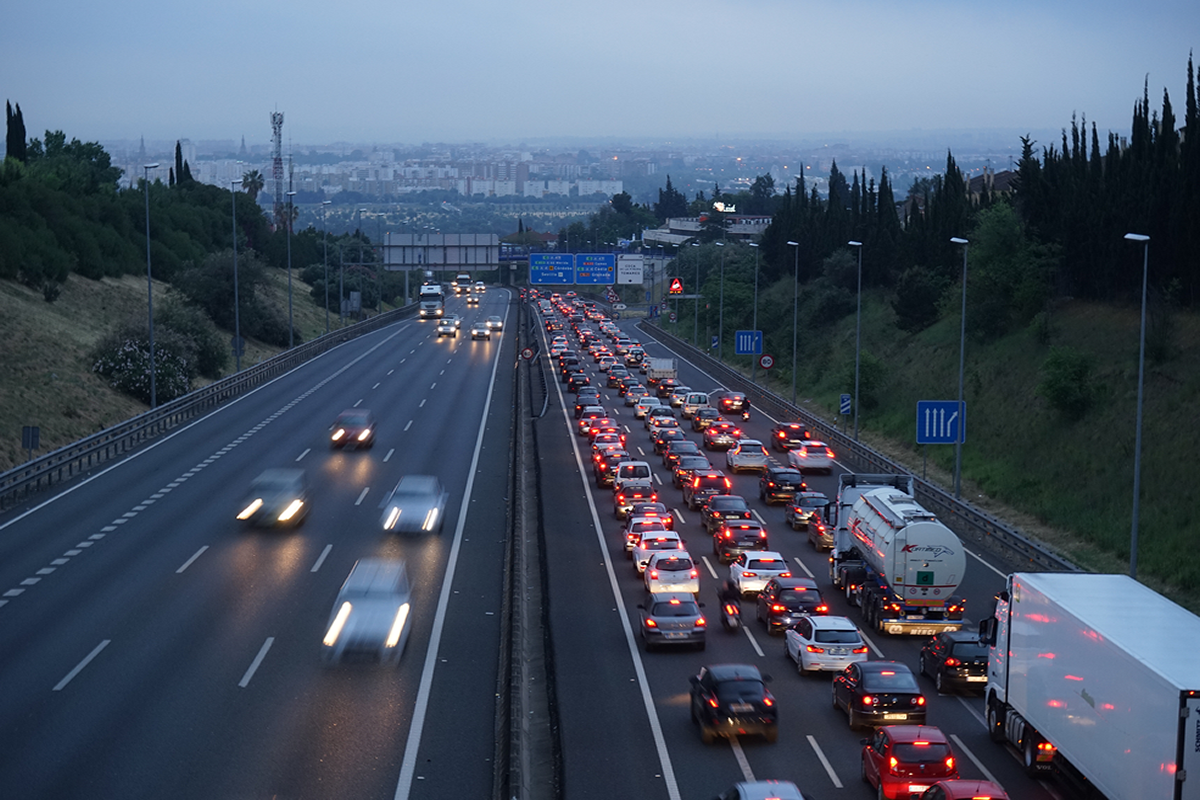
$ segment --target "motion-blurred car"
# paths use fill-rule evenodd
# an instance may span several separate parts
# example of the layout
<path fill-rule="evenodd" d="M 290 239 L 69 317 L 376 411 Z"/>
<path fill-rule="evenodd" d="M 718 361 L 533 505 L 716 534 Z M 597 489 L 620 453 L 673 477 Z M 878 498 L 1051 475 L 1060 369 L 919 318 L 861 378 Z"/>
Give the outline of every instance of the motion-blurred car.
<path fill-rule="evenodd" d="M 770 464 L 768 453 L 760 441 L 752 439 L 742 439 L 726 451 L 726 463 L 729 470 L 734 473 L 745 471 L 760 471 Z"/>
<path fill-rule="evenodd" d="M 759 482 L 759 498 L 765 503 L 770 504 L 776 502 L 788 503 L 800 493 L 808 489 L 802 473 L 792 468 L 768 464 L 762 471 Z"/>
<path fill-rule="evenodd" d="M 472 340 L 479 339 L 485 339 L 490 340 L 491 334 L 491 330 L 484 322 L 476 322 L 471 326 L 470 333 Z"/>
<path fill-rule="evenodd" d="M 785 452 L 802 444 L 811 437 L 804 423 L 794 422 L 777 424 L 772 430 L 769 438 L 773 449 Z"/>
<path fill-rule="evenodd" d="M 369 410 L 361 408 L 356 408 L 343 411 L 334 422 L 330 440 L 331 448 L 361 447 L 366 448 L 372 447 L 375 441 L 376 420 Z"/>
<path fill-rule="evenodd" d="M 761 674 L 755 665 L 721 664 L 703 667 L 697 675 L 691 677 L 690 703 L 692 720 L 699 725 L 701 738 L 706 745 L 712 743 L 717 736 L 762 735 L 769 743 L 777 740 L 778 711 L 774 697 L 768 692 L 765 685 L 771 676 Z"/>
<path fill-rule="evenodd" d="M 818 671 L 838 672 L 843 670 L 851 663 L 869 660 L 868 648 L 857 626 L 845 616 L 803 616 L 785 630 L 785 652 L 795 661 L 800 674 Z"/>
<path fill-rule="evenodd" d="M 828 613 L 828 606 L 823 599 L 815 581 L 809 578 L 794 577 L 789 574 L 771 578 L 759 593 L 756 599 L 756 617 L 765 624 L 769 635 L 789 627 L 809 615 L 824 615 Z"/>
<path fill-rule="evenodd" d="M 404 475 L 379 506 L 383 509 L 381 520 L 384 531 L 409 532 L 441 532 L 444 526 L 445 507 L 448 499 L 448 494 L 436 476 L 426 475 Z"/>
<path fill-rule="evenodd" d="M 954 779 L 952 780 L 939 781 L 920 795 L 920 800 L 1009 800 L 1009 796 L 1002 787 L 991 781 L 979 780 Z"/>
<path fill-rule="evenodd" d="M 500 316 L 492 315 L 486 318 L 485 323 L 490 330 L 497 331 L 503 331 L 503 320 Z"/>
<path fill-rule="evenodd" d="M 919 655 L 919 673 L 932 677 L 939 693 L 954 689 L 982 690 L 987 683 L 988 647 L 980 642 L 978 633 L 964 630 L 942 632 L 926 641 Z"/>
<path fill-rule="evenodd" d="M 254 479 L 236 517 L 239 520 L 258 526 L 288 525 L 297 527 L 303 524 L 309 510 L 306 474 L 303 469 L 273 468 L 264 471 Z"/>
<path fill-rule="evenodd" d="M 763 551 L 744 552 L 738 555 L 729 568 L 729 579 L 743 596 L 756 595 L 774 578 L 791 578 L 790 566 L 781 553 L 763 550 Z"/>
<path fill-rule="evenodd" d="M 362 559 L 356 563 L 340 590 L 333 607 L 322 644 L 323 659 L 329 663 L 354 659 L 377 661 L 385 665 L 394 665 L 399 662 L 411 627 L 407 624 L 410 613 L 410 588 L 403 560 Z"/>
<path fill-rule="evenodd" d="M 948 740 L 939 728 L 923 725 L 893 725 L 879 728 L 863 747 L 861 773 L 864 781 L 877 789 L 880 798 L 907 800 L 912 797 L 920 795 L 937 780 L 959 778 L 956 758 Z"/>
<path fill-rule="evenodd" d="M 699 592 L 699 573 L 696 563 L 686 551 L 652 553 L 643 574 L 646 589 L 650 594 L 666 592 L 685 592 L 696 596 Z"/>
<path fill-rule="evenodd" d="M 819 472 L 832 473 L 834 464 L 835 454 L 823 441 L 810 440 L 788 451 L 789 465 L 802 472 Z"/>
<path fill-rule="evenodd" d="M 732 423 L 724 421 L 711 423 L 704 431 L 703 443 L 706 450 L 727 450 L 735 445 L 742 435 L 740 429 Z"/>
<path fill-rule="evenodd" d="M 715 422 L 720 421 L 721 417 L 719 411 L 711 406 L 697 409 L 691 416 L 691 426 L 694 431 L 703 431 Z"/>
<path fill-rule="evenodd" d="M 846 710 L 850 728 L 896 724 L 910 724 L 923 725 L 926 718 L 926 699 L 920 690 L 915 677 L 905 664 L 893 661 L 866 661 L 852 664 L 834 678 L 832 689 L 833 707 Z"/>
<path fill-rule="evenodd" d="M 693 645 L 704 650 L 707 626 L 707 622 L 693 596 L 687 593 L 649 594 L 640 606 L 641 612 L 641 634 L 647 650 L 659 645 Z"/>
<path fill-rule="evenodd" d="M 766 530 L 757 520 L 742 520 L 740 521 L 727 521 L 713 533 L 713 552 L 722 563 L 729 563 L 744 553 L 762 551 L 766 551 L 768 546 L 768 535 Z"/>

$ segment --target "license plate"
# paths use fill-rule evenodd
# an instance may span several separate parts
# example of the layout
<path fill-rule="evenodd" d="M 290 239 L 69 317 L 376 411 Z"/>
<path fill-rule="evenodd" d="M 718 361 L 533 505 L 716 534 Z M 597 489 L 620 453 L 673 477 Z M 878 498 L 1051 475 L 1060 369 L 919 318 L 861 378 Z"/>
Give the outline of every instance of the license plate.
<path fill-rule="evenodd" d="M 968 682 L 986 682 L 988 676 L 968 676 L 967 679 Z"/>
<path fill-rule="evenodd" d="M 907 719 L 908 714 L 902 713 L 888 713 L 883 715 L 884 720 L 903 720 Z"/>
<path fill-rule="evenodd" d="M 682 638 L 686 636 L 686 633 L 682 632 L 666 632 L 663 637 L 672 639 L 677 638 Z"/>
<path fill-rule="evenodd" d="M 753 711 L 753 705 L 748 703 L 743 703 L 739 702 L 730 704 L 729 709 L 731 712 L 738 713 L 744 713 Z"/>
<path fill-rule="evenodd" d="M 844 655 L 848 652 L 846 648 L 832 648 L 829 650 L 829 654 L 839 656 Z"/>

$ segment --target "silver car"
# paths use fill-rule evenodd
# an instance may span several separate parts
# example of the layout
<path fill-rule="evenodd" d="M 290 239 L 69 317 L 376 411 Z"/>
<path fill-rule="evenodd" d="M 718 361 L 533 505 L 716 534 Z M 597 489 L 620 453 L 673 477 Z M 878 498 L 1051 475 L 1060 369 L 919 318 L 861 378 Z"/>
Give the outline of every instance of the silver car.
<path fill-rule="evenodd" d="M 707 622 L 700 609 L 700 605 L 690 593 L 663 593 L 648 595 L 640 606 L 641 612 L 641 634 L 647 650 L 659 645 L 693 645 L 705 649 Z"/>
<path fill-rule="evenodd" d="M 798 672 L 823 671 L 839 672 L 851 663 L 868 660 L 868 648 L 855 624 L 846 617 L 836 616 L 810 615 L 802 618 L 785 631 L 786 654 L 796 662 Z"/>
<path fill-rule="evenodd" d="M 766 449 L 760 441 L 751 439 L 741 439 L 732 447 L 726 453 L 727 468 L 732 472 L 747 471 L 760 471 L 769 464 L 769 455 Z"/>
<path fill-rule="evenodd" d="M 399 560 L 363 559 L 356 563 L 336 598 L 322 643 L 322 657 L 328 664 L 351 659 L 376 661 L 384 665 L 396 665 L 399 661 L 408 637 L 411 593 L 404 562 Z"/>
<path fill-rule="evenodd" d="M 448 496 L 437 477 L 426 475 L 405 475 L 380 505 L 384 509 L 381 521 L 384 531 L 411 532 L 441 532 L 444 526 L 446 505 Z"/>

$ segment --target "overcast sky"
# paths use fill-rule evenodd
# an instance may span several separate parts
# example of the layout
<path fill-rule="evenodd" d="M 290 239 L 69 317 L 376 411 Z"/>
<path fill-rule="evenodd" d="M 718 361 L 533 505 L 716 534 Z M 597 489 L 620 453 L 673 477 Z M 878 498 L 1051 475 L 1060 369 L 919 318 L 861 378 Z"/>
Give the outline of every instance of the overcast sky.
<path fill-rule="evenodd" d="M 285 111 L 285 143 L 517 142 L 561 136 L 651 139 L 789 137 L 815 133 L 994 128 L 1057 130 L 1070 124 L 1072 112 L 1084 115 L 1104 131 L 1128 132 L 1133 105 L 1148 78 L 1152 108 L 1159 109 L 1164 87 L 1182 117 L 1188 54 L 1200 41 L 1200 0 L 1028 0 L 818 0 L 508 0 L 347 0 L 337 3 L 308 0 L 212 0 L 190 3 L 62 1 L 9 3 L 0 30 L 0 87 L 5 98 L 21 105 L 29 137 L 51 128 L 84 140 L 192 138 L 269 143 L 271 110 Z"/>

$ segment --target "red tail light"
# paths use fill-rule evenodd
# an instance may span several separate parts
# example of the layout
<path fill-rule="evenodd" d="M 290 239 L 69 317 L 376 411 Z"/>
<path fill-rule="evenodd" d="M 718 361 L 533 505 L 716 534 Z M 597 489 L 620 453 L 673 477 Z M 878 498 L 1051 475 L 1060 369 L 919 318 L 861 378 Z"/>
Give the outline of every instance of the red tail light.
<path fill-rule="evenodd" d="M 828 605 L 822 604 L 816 607 L 815 611 L 819 613 L 828 613 Z"/>
<path fill-rule="evenodd" d="M 689 573 L 689 578 L 692 579 L 697 579 L 698 577 L 698 570 L 694 569 L 692 569 Z"/>
<path fill-rule="evenodd" d="M 953 772 L 956 768 L 955 767 L 955 758 L 952 756 L 950 756 L 945 759 L 946 770 Z"/>
<path fill-rule="evenodd" d="M 787 610 L 786 606 L 778 604 L 773 604 L 771 607 L 771 611 L 776 612 L 783 612 Z M 810 645 L 809 650 L 815 652 L 811 647 Z"/>
<path fill-rule="evenodd" d="M 948 657 L 944 662 L 944 666 L 950 667 L 951 666 L 958 666 L 962 663 L 959 659 L 952 657 Z"/>
<path fill-rule="evenodd" d="M 650 618 L 645 619 L 645 626 L 648 628 L 657 628 L 657 622 Z"/>
<path fill-rule="evenodd" d="M 875 698 L 869 695 L 864 695 L 861 699 L 862 705 L 867 706 L 872 706 L 875 702 Z"/>
<path fill-rule="evenodd" d="M 807 651 L 813 653 L 824 653 L 826 649 L 813 645 L 807 645 L 806 648 Z"/>
<path fill-rule="evenodd" d="M 789 578 L 793 576 L 792 575 L 789 570 L 788 572 L 784 572 L 779 575 L 779 577 Z"/>
<path fill-rule="evenodd" d="M 762 702 L 765 706 L 770 707 L 774 706 L 774 701 L 772 696 L 768 695 L 764 695 Z"/>
<path fill-rule="evenodd" d="M 658 571 L 656 570 L 651 570 L 649 576 L 651 580 L 657 580 L 658 578 Z"/>
<path fill-rule="evenodd" d="M 694 625 L 697 627 L 706 627 L 706 619 L 703 617 L 699 617 Z"/>
<path fill-rule="evenodd" d="M 740 612 L 737 606 L 731 603 L 727 603 L 724 607 L 725 612 L 732 615 L 738 615 Z"/>
<path fill-rule="evenodd" d="M 864 646 L 857 648 L 852 649 L 852 653 L 857 654 L 863 654 L 868 652 L 868 648 L 864 644 Z"/>
<path fill-rule="evenodd" d="M 718 700 L 714 697 L 709 697 L 707 700 L 708 704 L 713 708 L 718 708 L 719 704 Z"/>
<path fill-rule="evenodd" d="M 831 449 L 826 448 L 826 453 L 827 457 L 831 459 L 835 458 L 835 455 Z"/>
<path fill-rule="evenodd" d="M 926 703 L 926 698 L 923 696 L 918 696 L 912 699 L 912 704 L 919 706 L 924 706 Z"/>
<path fill-rule="evenodd" d="M 899 764 L 898 759 L 894 756 L 889 758 L 888 770 L 889 774 L 895 774 Z"/>

